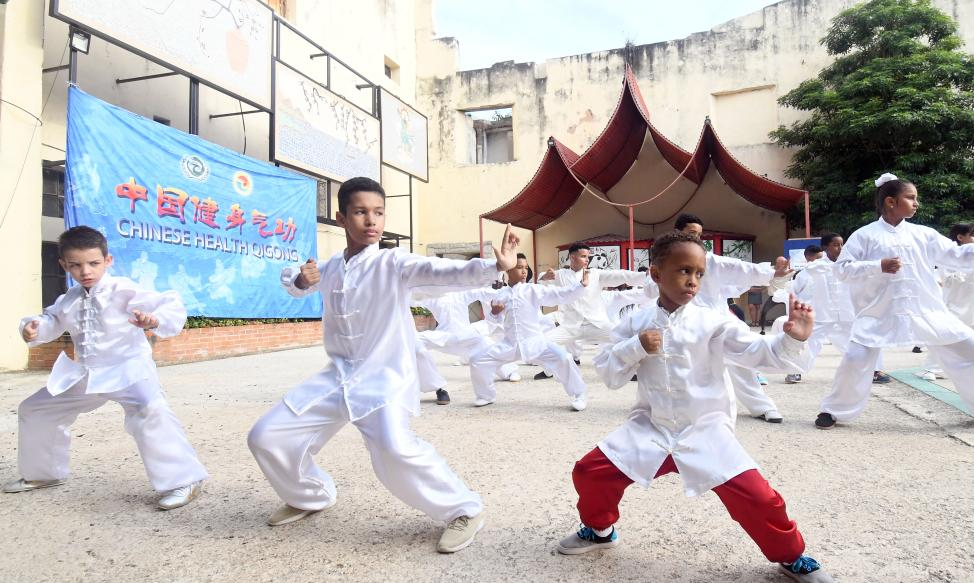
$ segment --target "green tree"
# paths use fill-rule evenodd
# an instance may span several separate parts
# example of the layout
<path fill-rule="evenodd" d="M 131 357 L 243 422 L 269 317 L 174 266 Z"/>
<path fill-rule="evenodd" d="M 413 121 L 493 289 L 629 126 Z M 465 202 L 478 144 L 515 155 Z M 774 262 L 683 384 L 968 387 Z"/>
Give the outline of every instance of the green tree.
<path fill-rule="evenodd" d="M 873 180 L 886 170 L 917 184 L 922 208 L 914 220 L 941 229 L 953 222 L 974 220 L 974 57 L 962 51 L 955 20 L 932 6 L 929 0 L 872 0 L 839 13 L 821 42 L 835 59 L 831 65 L 778 100 L 781 104 L 810 113 L 806 119 L 772 132 L 770 138 L 783 147 L 797 148 L 786 175 L 801 181 L 811 193 L 812 226 L 818 229 L 848 232 L 875 218 Z"/>

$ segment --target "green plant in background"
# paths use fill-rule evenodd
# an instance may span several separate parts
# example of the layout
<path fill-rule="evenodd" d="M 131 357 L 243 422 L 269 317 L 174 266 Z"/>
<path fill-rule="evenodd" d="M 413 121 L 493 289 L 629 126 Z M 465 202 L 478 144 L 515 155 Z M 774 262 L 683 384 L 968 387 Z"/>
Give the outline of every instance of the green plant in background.
<path fill-rule="evenodd" d="M 425 308 L 416 306 L 418 307 L 411 307 L 411 312 L 413 316 L 423 316 L 432 317 L 432 312 Z"/>
<path fill-rule="evenodd" d="M 317 321 L 317 318 L 306 319 L 298 318 L 280 318 L 250 319 L 212 318 L 201 316 L 189 316 L 184 326 L 185 329 L 194 328 L 219 327 L 240 326 L 254 324 L 270 324 L 296 322 Z"/>
<path fill-rule="evenodd" d="M 920 193 L 921 208 L 915 220 L 942 229 L 952 223 L 974 219 L 974 57 L 960 50 L 962 42 L 957 33 L 957 23 L 926 0 L 872 0 L 839 13 L 821 42 L 836 61 L 779 99 L 779 103 L 809 113 L 808 118 L 770 133 L 779 146 L 797 148 L 786 174 L 801 181 L 811 193 L 811 223 L 820 229 L 848 232 L 875 218 L 873 180 L 886 170 L 915 183 Z"/>

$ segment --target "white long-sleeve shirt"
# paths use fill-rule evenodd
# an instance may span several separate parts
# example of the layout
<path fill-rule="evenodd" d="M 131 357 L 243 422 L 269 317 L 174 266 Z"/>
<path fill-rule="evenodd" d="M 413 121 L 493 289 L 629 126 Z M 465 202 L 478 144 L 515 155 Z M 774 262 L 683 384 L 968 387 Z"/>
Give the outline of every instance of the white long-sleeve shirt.
<path fill-rule="evenodd" d="M 894 227 L 881 218 L 853 232 L 836 262 L 835 270 L 838 277 L 849 285 L 856 314 L 851 340 L 868 347 L 931 345 L 935 346 L 955 343 L 970 337 L 974 332 L 947 309 L 934 270 L 935 266 L 967 271 L 974 269 L 974 245 L 959 246 L 933 229 L 904 221 Z M 881 260 L 898 256 L 903 266 L 895 275 L 882 272 Z"/>
<path fill-rule="evenodd" d="M 948 309 L 961 320 L 961 322 L 970 327 L 974 327 L 974 270 L 962 271 L 947 269 L 942 269 L 942 291 L 945 303 Z"/>
<path fill-rule="evenodd" d="M 419 389 L 415 359 L 416 332 L 409 308 L 412 288 L 427 285 L 463 285 L 474 287 L 489 284 L 496 276 L 496 261 L 476 259 L 461 261 L 415 255 L 396 249 L 381 250 L 375 243 L 346 261 L 343 251 L 317 264 L 321 279 L 318 284 L 303 290 L 296 287 L 294 282 L 300 274 L 300 265 L 286 267 L 281 274 L 281 282 L 292 296 L 299 297 L 321 292 L 323 304 L 323 332 L 325 349 L 330 361 L 323 370 L 324 382 L 303 384 L 288 393 L 283 402 L 299 416 L 318 402 L 337 391 L 343 391 L 350 420 L 357 420 L 386 405 L 399 405 L 419 415 Z"/>
<path fill-rule="evenodd" d="M 589 283 L 582 295 L 569 303 L 560 304 L 559 311 L 563 312 L 562 326 L 578 328 L 587 322 L 603 330 L 611 330 L 614 321 L 607 313 L 605 302 L 602 299 L 601 292 L 603 287 L 614 287 L 624 284 L 635 286 L 642 286 L 648 279 L 646 273 L 624 270 L 611 270 L 589 269 Z M 574 271 L 568 267 L 556 271 L 554 280 L 543 280 L 541 284 L 566 287 L 576 282 L 580 282 L 583 274 L 582 270 Z"/>
<path fill-rule="evenodd" d="M 124 389 L 155 374 L 152 350 L 143 330 L 129 322 L 135 310 L 154 315 L 160 324 L 153 331 L 156 336 L 163 338 L 174 336 L 181 331 L 186 319 L 186 310 L 178 294 L 174 291 L 158 292 L 143 289 L 130 279 L 106 274 L 89 291 L 79 285 L 72 287 L 39 315 L 22 318 L 20 325 L 21 334 L 26 325 L 35 320 L 39 322 L 37 339 L 28 344 L 34 346 L 55 340 L 66 331 L 71 335 L 75 356 L 73 360 L 62 352 L 55 363 L 47 382 L 47 390 L 54 396 L 66 391 L 87 375 L 86 394 L 113 392 Z"/>
<path fill-rule="evenodd" d="M 622 317 L 620 313 L 623 308 L 632 305 L 637 309 L 642 306 L 656 301 L 658 296 L 654 297 L 649 296 L 642 288 L 635 287 L 631 289 L 623 291 L 602 291 L 602 298 L 606 305 L 607 313 L 615 326 L 619 323 Z"/>
<path fill-rule="evenodd" d="M 436 287 L 425 287 L 418 294 L 415 289 L 412 295 L 416 303 L 425 307 L 432 313 L 438 325 L 434 330 L 430 330 L 420 333 L 426 340 L 437 346 L 444 347 L 448 342 L 457 341 L 462 341 L 475 336 L 481 336 L 480 331 L 473 327 L 469 318 L 469 305 L 476 301 L 489 300 L 490 296 L 494 293 L 492 289 L 485 287 L 461 291 L 452 291 L 435 296 Z"/>
<path fill-rule="evenodd" d="M 731 386 L 724 372 L 726 364 L 732 363 L 747 368 L 804 369 L 808 364 L 808 354 L 804 343 L 785 335 L 764 336 L 754 333 L 714 310 L 690 303 L 670 313 L 655 303 L 629 315 L 613 330 L 613 343 L 604 347 L 594 361 L 597 372 L 611 390 L 627 385 L 634 373 L 638 376 L 637 402 L 626 423 L 599 442 L 599 448 L 629 478 L 647 487 L 668 455 L 672 455 L 684 484 L 686 495 L 693 496 L 706 491 L 757 465 L 735 438 Z M 648 328 L 658 330 L 662 337 L 662 352 L 647 354 L 637 335 Z"/>
<path fill-rule="evenodd" d="M 855 318 L 855 310 L 848 284 L 838 278 L 835 272 L 836 264 L 825 256 L 808 264 L 794 279 L 791 290 L 800 301 L 810 304 L 815 312 L 815 324 L 820 324 L 840 322 L 852 322 Z"/>
<path fill-rule="evenodd" d="M 504 338 L 498 343 L 519 349 L 519 360 L 530 361 L 539 357 L 547 349 L 548 341 L 544 336 L 545 326 L 541 307 L 547 305 L 561 305 L 572 302 L 581 297 L 587 288 L 581 284 L 580 280 L 576 280 L 563 287 L 542 286 L 537 284 L 521 283 L 498 290 L 492 299 L 492 303 L 499 303 L 504 305 L 503 315 L 504 319 Z"/>

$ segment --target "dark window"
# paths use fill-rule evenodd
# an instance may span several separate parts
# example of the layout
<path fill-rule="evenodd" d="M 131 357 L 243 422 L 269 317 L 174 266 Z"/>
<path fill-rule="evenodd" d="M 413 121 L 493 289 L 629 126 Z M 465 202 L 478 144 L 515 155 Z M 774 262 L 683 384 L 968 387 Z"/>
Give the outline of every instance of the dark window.
<path fill-rule="evenodd" d="M 64 214 L 64 173 L 63 168 L 43 168 L 43 175 L 42 200 L 42 215 L 57 218 L 63 218 Z"/>
<path fill-rule="evenodd" d="M 66 291 L 66 276 L 64 271 L 60 266 L 58 261 L 59 257 L 57 244 L 52 242 L 42 242 L 42 300 L 45 307 L 53 304 L 58 297 Z"/>

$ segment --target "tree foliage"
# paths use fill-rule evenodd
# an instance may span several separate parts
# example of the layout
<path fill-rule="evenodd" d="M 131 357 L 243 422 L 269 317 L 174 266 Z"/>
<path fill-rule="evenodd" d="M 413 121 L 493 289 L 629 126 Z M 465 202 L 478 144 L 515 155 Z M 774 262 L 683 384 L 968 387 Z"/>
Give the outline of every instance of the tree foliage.
<path fill-rule="evenodd" d="M 812 225 L 820 230 L 834 230 L 846 233 L 876 218 L 873 205 L 874 179 L 888 170 L 917 184 L 922 208 L 914 220 L 942 229 L 953 222 L 974 220 L 974 57 L 962 51 L 955 20 L 932 6 L 929 0 L 873 0 L 844 11 L 834 18 L 826 36 L 821 41 L 835 61 L 819 73 L 779 99 L 779 103 L 809 113 L 806 119 L 772 132 L 771 138 L 781 146 L 797 148 L 786 174 L 801 181 L 811 193 Z"/>

